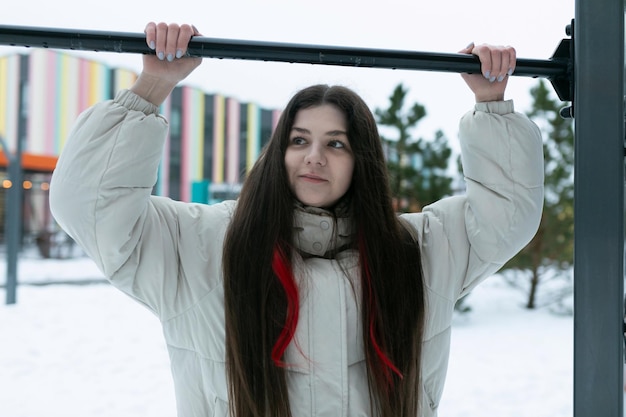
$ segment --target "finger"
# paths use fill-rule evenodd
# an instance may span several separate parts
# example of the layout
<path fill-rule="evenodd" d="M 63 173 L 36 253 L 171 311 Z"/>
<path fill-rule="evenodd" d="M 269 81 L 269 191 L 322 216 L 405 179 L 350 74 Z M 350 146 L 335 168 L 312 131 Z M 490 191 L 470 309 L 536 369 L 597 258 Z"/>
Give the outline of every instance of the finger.
<path fill-rule="evenodd" d="M 144 32 L 146 35 L 146 42 L 148 45 L 150 49 L 154 50 L 156 47 L 156 24 L 153 22 L 149 22 L 146 26 L 144 30 Z"/>
<path fill-rule="evenodd" d="M 509 65 L 507 73 L 508 76 L 512 75 L 515 70 L 516 64 L 516 51 L 514 47 L 508 47 L 509 61 Z"/>
<path fill-rule="evenodd" d="M 177 48 L 180 30 L 180 26 L 177 24 L 169 24 L 167 31 L 167 37 L 165 51 L 165 56 L 168 61 L 173 61 L 176 54 L 176 50 Z"/>
<path fill-rule="evenodd" d="M 180 25 L 180 29 L 176 49 L 176 58 L 179 58 L 183 57 L 187 50 L 188 45 L 190 40 L 194 34 L 197 30 L 192 26 L 187 24 Z"/>
<path fill-rule="evenodd" d="M 492 76 L 492 59 L 491 52 L 488 45 L 479 45 L 473 49 L 472 53 L 478 57 L 481 63 L 481 72 L 486 79 L 491 80 Z"/>
<path fill-rule="evenodd" d="M 165 53 L 167 40 L 168 26 L 165 22 L 161 22 L 156 25 L 156 42 L 155 49 L 157 57 L 162 61 L 165 57 Z"/>
<path fill-rule="evenodd" d="M 497 47 L 490 47 L 491 65 L 489 80 L 490 82 L 494 82 L 500 75 L 502 71 L 502 62 L 503 56 L 501 49 Z"/>
<path fill-rule="evenodd" d="M 504 80 L 506 76 L 511 76 L 515 68 L 516 62 L 516 53 L 514 48 L 509 46 L 497 47 L 500 52 L 500 57 L 499 61 L 500 69 L 497 75 L 497 81 L 500 82 Z M 495 64 L 494 66 L 494 72 L 495 70 Z M 492 73 L 495 75 L 495 72 Z"/>
<path fill-rule="evenodd" d="M 497 77 L 497 82 L 502 82 L 508 74 L 510 67 L 510 63 L 511 55 L 508 47 L 501 47 L 501 51 L 500 70 Z"/>
<path fill-rule="evenodd" d="M 471 42 L 464 48 L 457 53 L 466 54 L 471 54 L 473 49 L 475 45 L 474 42 Z"/>

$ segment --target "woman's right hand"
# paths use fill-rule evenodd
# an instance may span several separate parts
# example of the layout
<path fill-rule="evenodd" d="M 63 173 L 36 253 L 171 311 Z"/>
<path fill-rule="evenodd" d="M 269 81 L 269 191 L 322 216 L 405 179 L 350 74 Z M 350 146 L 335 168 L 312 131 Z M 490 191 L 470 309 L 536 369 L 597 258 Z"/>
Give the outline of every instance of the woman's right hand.
<path fill-rule="evenodd" d="M 201 64 L 203 58 L 194 58 L 186 56 L 188 43 L 192 37 L 201 35 L 193 25 L 183 24 L 184 25 L 149 22 L 144 31 L 146 35 L 146 42 L 150 48 L 154 50 L 155 54 L 144 54 L 143 59 L 143 70 L 131 90 L 145 99 L 158 106 L 166 99 L 177 84 L 184 79 Z"/>

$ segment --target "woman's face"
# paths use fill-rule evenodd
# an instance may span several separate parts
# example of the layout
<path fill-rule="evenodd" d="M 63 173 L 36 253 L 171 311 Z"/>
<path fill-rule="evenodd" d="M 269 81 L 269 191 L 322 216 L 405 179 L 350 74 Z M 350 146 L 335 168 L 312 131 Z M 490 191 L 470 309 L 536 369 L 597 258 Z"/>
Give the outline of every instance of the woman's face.
<path fill-rule="evenodd" d="M 336 107 L 332 105 L 321 105 L 300 110 L 296 115 L 290 134 L 285 156 L 285 164 L 291 190 L 299 201 L 304 205 L 327 208 L 333 206 L 347 191 L 351 183 L 354 166 L 354 158 L 347 135 L 347 123 L 345 115 Z"/>

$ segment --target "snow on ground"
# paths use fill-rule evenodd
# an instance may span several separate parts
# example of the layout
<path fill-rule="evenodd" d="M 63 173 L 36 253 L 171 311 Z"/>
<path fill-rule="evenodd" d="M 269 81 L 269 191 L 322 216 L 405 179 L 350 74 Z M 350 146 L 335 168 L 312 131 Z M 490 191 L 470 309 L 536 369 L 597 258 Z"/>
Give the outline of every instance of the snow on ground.
<path fill-rule="evenodd" d="M 4 305 L 5 290 L 0 288 L 0 417 L 175 417 L 175 403 L 167 353 L 158 321 L 150 312 L 106 283 L 86 285 L 23 285 L 18 288 L 16 305 Z M 522 295 L 508 286 L 500 277 L 494 276 L 471 293 L 466 301 L 473 311 L 455 317 L 448 377 L 439 412 L 440 417 L 510 416 L 515 417 L 570 417 L 573 413 L 573 389 L 572 316 L 555 316 L 546 310 L 528 311 L 523 308 Z M 90 260 L 80 257 L 64 260 L 42 260 L 31 253 L 20 258 L 18 274 L 21 283 L 42 284 L 54 282 L 101 281 L 102 275 Z M 0 283 L 4 283 L 6 271 L 5 261 L 0 259 Z"/>

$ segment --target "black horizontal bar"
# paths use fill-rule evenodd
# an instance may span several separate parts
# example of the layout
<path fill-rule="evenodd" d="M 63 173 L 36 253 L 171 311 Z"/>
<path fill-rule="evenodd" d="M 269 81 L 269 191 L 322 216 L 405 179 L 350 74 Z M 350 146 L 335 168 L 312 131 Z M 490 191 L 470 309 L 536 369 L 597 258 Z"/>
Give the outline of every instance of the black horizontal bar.
<path fill-rule="evenodd" d="M 453 53 L 437 53 L 331 46 L 322 46 L 245 40 L 235 40 L 201 37 L 193 37 L 188 48 L 188 55 L 198 57 L 229 59 L 238 59 L 362 67 L 464 73 L 473 73 L 480 72 L 480 64 L 475 56 Z M 0 25 L 0 45 L 87 51 L 146 54 L 155 52 L 147 47 L 144 33 L 112 32 L 87 30 L 14 26 Z M 518 58 L 514 75 L 519 76 L 554 78 L 567 77 L 568 59 L 553 58 L 548 60 L 526 59 Z"/>

